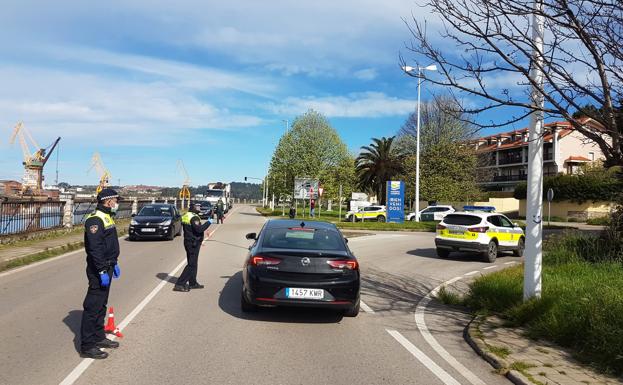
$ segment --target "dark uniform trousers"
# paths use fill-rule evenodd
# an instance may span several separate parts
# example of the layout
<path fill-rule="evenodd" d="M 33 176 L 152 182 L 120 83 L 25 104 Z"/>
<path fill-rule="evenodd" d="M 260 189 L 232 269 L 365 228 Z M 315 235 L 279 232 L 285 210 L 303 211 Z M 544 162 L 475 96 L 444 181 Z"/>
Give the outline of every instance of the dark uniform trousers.
<path fill-rule="evenodd" d="M 184 285 L 188 282 L 191 286 L 197 284 L 197 278 L 198 260 L 201 244 L 201 242 L 194 242 L 184 241 L 184 245 L 186 253 L 187 259 L 187 264 L 178 279 L 177 284 L 180 285 Z"/>
<path fill-rule="evenodd" d="M 104 323 L 106 315 L 110 289 L 110 285 L 107 287 L 102 287 L 100 283 L 99 273 L 94 268 L 87 266 L 86 272 L 89 284 L 86 296 L 83 303 L 84 310 L 82 315 L 81 332 L 81 347 L 83 351 L 95 347 L 96 343 L 105 339 Z M 112 284 L 113 267 L 109 267 L 108 272 Z"/>

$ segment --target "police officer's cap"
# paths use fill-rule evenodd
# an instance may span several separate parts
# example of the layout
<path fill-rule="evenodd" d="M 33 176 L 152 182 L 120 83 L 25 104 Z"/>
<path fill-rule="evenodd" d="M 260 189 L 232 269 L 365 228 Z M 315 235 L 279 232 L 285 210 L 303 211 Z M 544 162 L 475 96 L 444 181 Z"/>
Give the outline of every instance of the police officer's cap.
<path fill-rule="evenodd" d="M 103 202 L 108 199 L 117 198 L 119 198 L 119 194 L 113 189 L 109 188 L 104 188 L 97 196 L 98 203 L 99 202 Z"/>

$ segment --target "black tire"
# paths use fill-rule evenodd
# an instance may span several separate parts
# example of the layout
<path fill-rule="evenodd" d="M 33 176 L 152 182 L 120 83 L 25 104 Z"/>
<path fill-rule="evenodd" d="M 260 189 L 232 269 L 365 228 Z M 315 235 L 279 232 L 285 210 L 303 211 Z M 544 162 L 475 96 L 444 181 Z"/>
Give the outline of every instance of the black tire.
<path fill-rule="evenodd" d="M 174 228 L 171 228 L 170 233 L 167 238 L 168 241 L 173 241 L 175 237 L 175 233 Z"/>
<path fill-rule="evenodd" d="M 258 306 L 248 302 L 244 293 L 244 291 L 241 291 L 241 310 L 246 313 L 253 312 L 257 311 L 258 307 L 256 307 Z"/>
<path fill-rule="evenodd" d="M 182 234 L 182 227 L 180 224 L 180 227 L 176 235 L 177 236 L 181 236 Z"/>
<path fill-rule="evenodd" d="M 513 255 L 516 257 L 522 257 L 524 253 L 525 247 L 525 240 L 523 237 L 519 240 L 517 249 L 513 251 Z"/>
<path fill-rule="evenodd" d="M 360 305 L 360 300 L 358 299 L 355 305 L 348 309 L 343 312 L 343 316 L 346 317 L 357 317 L 358 313 L 359 315 Z"/>
<path fill-rule="evenodd" d="M 411 222 L 415 222 L 416 220 L 416 216 L 414 215 L 410 220 Z"/>
<path fill-rule="evenodd" d="M 130 240 L 128 241 L 137 241 L 137 238 L 135 236 L 131 235 L 130 235 L 128 239 Z"/>
<path fill-rule="evenodd" d="M 436 251 L 438 257 L 441 258 L 448 258 L 450 254 L 450 250 L 441 248 L 437 248 Z"/>
<path fill-rule="evenodd" d="M 381 215 L 377 216 L 377 221 L 380 222 L 386 222 L 386 220 L 385 216 Z"/>
<path fill-rule="evenodd" d="M 483 253 L 483 255 L 485 262 L 493 263 L 496 259 L 498 254 L 498 246 L 496 242 L 492 240 L 492 241 L 489 242 L 487 249 L 488 250 Z"/>

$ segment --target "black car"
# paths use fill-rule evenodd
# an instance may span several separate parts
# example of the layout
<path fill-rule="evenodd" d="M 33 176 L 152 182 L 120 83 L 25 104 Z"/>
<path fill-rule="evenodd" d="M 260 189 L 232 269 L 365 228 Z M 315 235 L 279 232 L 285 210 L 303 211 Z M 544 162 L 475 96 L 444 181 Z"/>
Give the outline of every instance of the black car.
<path fill-rule="evenodd" d="M 137 215 L 133 215 L 129 229 L 129 239 L 132 241 L 140 239 L 166 238 L 172 241 L 176 236 L 180 235 L 182 230 L 181 215 L 175 206 L 171 204 L 150 204 L 143 207 Z"/>
<path fill-rule="evenodd" d="M 203 219 L 212 218 L 214 214 L 214 208 L 210 201 L 201 201 L 199 202 L 195 202 L 195 204 L 198 203 L 201 205 L 200 211 L 198 214 L 202 220 Z"/>
<path fill-rule="evenodd" d="M 359 311 L 360 303 L 360 274 L 358 261 L 347 246 L 347 241 L 334 224 L 323 222 L 274 219 L 266 222 L 259 234 L 249 233 L 245 238 L 255 240 L 243 268 L 243 284 L 241 296 L 241 307 L 244 312 L 254 311 L 259 306 L 302 306 L 332 308 L 342 310 L 345 316 L 356 317 Z"/>

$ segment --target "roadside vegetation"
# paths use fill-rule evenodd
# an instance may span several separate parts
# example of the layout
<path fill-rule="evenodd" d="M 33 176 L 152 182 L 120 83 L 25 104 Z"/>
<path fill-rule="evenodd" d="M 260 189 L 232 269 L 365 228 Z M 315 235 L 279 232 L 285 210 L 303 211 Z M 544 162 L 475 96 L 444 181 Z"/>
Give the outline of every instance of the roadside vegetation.
<path fill-rule="evenodd" d="M 461 303 L 480 313 L 486 314 L 495 313 L 505 319 L 510 326 L 521 326 L 526 329 L 529 337 L 537 339 L 545 339 L 571 349 L 579 360 L 609 374 L 623 375 L 623 291 L 623 209 L 620 209 L 613 217 L 610 225 L 599 238 L 575 232 L 564 233 L 547 241 L 544 247 L 543 290 L 541 299 L 524 302 L 522 297 L 523 283 L 523 266 L 517 266 L 483 276 L 472 282 L 468 293 L 460 300 L 445 291 L 436 297 L 441 301 L 452 304 Z"/>

